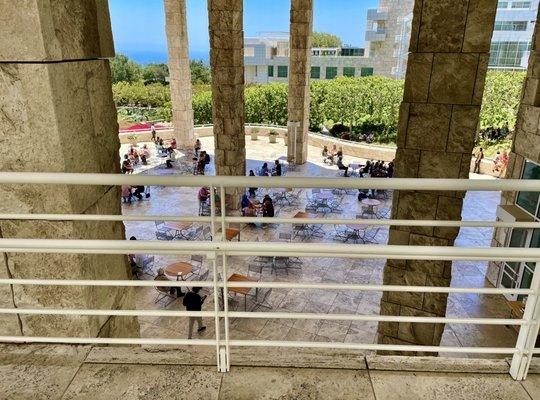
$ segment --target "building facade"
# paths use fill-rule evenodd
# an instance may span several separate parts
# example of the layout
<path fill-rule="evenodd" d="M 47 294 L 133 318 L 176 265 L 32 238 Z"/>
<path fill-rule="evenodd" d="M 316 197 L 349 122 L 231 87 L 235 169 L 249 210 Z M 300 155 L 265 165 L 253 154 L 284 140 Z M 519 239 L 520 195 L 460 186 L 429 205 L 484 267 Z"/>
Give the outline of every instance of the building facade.
<path fill-rule="evenodd" d="M 259 38 L 246 38 L 244 51 L 245 73 L 245 79 L 246 83 L 288 82 L 289 73 L 289 34 L 284 32 L 269 32 L 260 34 Z M 373 75 L 374 71 L 372 60 L 367 57 L 363 48 L 351 47 L 342 47 L 338 48 L 311 48 L 311 79 L 331 79 L 337 76 L 345 76 L 356 77 Z"/>

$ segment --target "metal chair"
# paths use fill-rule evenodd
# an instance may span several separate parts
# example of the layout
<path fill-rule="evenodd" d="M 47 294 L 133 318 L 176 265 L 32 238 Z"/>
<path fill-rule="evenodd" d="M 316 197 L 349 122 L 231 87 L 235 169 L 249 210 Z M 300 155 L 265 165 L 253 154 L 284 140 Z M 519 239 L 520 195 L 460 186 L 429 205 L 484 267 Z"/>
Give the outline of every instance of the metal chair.
<path fill-rule="evenodd" d="M 202 236 L 203 240 L 212 240 L 211 228 L 209 226 L 205 226 L 202 231 Z"/>
<path fill-rule="evenodd" d="M 200 255 L 192 255 L 191 258 L 190 258 L 194 273 L 198 273 L 202 267 L 203 265 L 204 257 Z"/>
<path fill-rule="evenodd" d="M 366 229 L 363 234 L 361 238 L 361 240 L 365 243 L 378 243 L 375 239 L 380 229 L 380 227 L 371 227 L 367 229 Z"/>

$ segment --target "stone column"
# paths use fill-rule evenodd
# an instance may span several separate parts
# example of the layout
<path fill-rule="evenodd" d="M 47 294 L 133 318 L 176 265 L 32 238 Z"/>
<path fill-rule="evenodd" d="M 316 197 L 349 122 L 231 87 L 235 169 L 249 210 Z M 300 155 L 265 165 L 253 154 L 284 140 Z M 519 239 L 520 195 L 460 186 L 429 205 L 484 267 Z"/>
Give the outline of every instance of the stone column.
<path fill-rule="evenodd" d="M 539 10 L 533 35 L 527 73 L 522 92 L 521 100 L 518 111 L 509 161 L 505 176 L 509 179 L 520 179 L 525 159 L 540 164 L 540 25 L 540 10 Z M 492 240 L 492 247 L 505 247 L 507 240 L 507 236 L 513 230 L 506 228 L 496 228 Z M 503 262 L 489 262 L 487 277 L 490 282 L 497 285 Z M 516 203 L 517 192 L 502 192 L 501 205 L 511 205 Z"/>
<path fill-rule="evenodd" d="M 491 39 L 497 4 L 497 0 L 416 0 L 413 13 L 412 31 L 403 102 L 400 109 L 398 132 L 395 176 L 401 178 L 468 178 L 473 146 L 483 92 Z M 392 219 L 460 220 L 464 193 L 443 191 L 437 192 L 394 191 Z M 388 260 L 384 270 L 384 285 L 451 286 L 451 261 Z M 384 292 L 381 302 L 381 315 L 444 316 L 446 312 L 447 294 Z M 445 324 L 378 323 L 378 343 L 439 345 Z M 411 227 L 394 227 L 390 228 L 389 245 L 406 245 L 452 246 L 459 230 L 455 228 Z"/>
<path fill-rule="evenodd" d="M 289 160 L 295 159 L 296 164 L 304 164 L 307 160 L 307 153 L 309 118 L 309 100 L 310 92 L 309 88 L 311 65 L 311 44 L 313 17 L 313 0 L 292 0 L 290 14 L 290 39 L 289 43 L 290 53 L 288 88 L 288 121 L 293 122 L 299 122 L 299 127 L 288 127 L 287 156 Z M 294 143 L 296 129 L 296 154 L 294 154 L 295 148 Z"/>
<path fill-rule="evenodd" d="M 113 57 L 114 53 L 107 0 L 73 0 L 68 2 L 23 0 L 15 2 L 3 1 L 0 29 L 0 148 L 0 171 L 38 172 L 119 173 L 119 147 L 117 117 L 112 97 L 109 62 L 105 57 Z M 119 187 L 98 186 L 0 185 L 1 213 L 121 214 Z M 0 276 L 18 278 L 83 279 L 131 279 L 125 255 L 3 253 L 0 259 Z M 0 307 L 43 308 L 92 308 L 113 309 L 134 307 L 132 292 L 125 288 L 26 286 L 0 287 Z M 18 317 L 1 315 L 0 334 L 35 336 L 138 336 L 138 325 L 135 318 L 22 315 Z M 120 222 L 59 222 L 10 220 L 0 222 L 0 238 L 119 239 L 124 239 L 124 228 Z"/>
<path fill-rule="evenodd" d="M 188 47 L 187 21 L 185 0 L 164 0 L 168 54 L 169 79 L 172 107 L 172 114 L 175 137 L 180 148 L 186 149 L 193 148 L 195 140 L 192 101 L 192 91 L 190 65 Z"/>
<path fill-rule="evenodd" d="M 244 67 L 243 0 L 208 0 L 210 49 L 210 55 L 212 79 L 212 111 L 215 146 L 215 163 L 217 175 L 238 176 L 244 176 L 246 159 L 245 154 L 245 138 L 244 127 L 245 123 L 244 100 Z M 240 191 L 245 190 L 231 188 L 227 193 L 227 205 L 231 208 L 237 208 Z"/>

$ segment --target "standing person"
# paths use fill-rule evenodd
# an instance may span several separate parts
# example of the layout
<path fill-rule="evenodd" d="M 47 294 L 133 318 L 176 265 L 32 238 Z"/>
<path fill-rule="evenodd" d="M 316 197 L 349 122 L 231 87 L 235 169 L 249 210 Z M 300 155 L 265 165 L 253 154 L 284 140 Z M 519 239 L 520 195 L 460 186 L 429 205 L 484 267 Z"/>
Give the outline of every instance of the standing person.
<path fill-rule="evenodd" d="M 195 156 L 197 157 L 201 148 L 201 143 L 199 139 L 196 139 L 195 145 L 194 146 Z"/>
<path fill-rule="evenodd" d="M 147 165 L 147 161 L 150 156 L 150 153 L 148 149 L 146 144 L 144 144 L 141 153 L 140 157 L 143 165 Z"/>
<path fill-rule="evenodd" d="M 387 176 L 388 178 L 392 178 L 394 173 L 394 160 L 393 160 L 388 164 L 387 169 Z"/>
<path fill-rule="evenodd" d="M 282 174 L 282 167 L 279 161 L 280 160 L 275 160 L 275 164 L 274 169 L 272 173 L 272 176 L 281 176 Z"/>
<path fill-rule="evenodd" d="M 206 295 L 201 297 L 199 293 L 202 287 L 193 287 L 184 297 L 183 301 L 183 305 L 186 307 L 186 311 L 202 311 L 202 305 L 207 297 Z M 198 316 L 199 317 L 189 317 L 188 330 L 188 339 L 192 339 L 193 327 L 196 320 L 198 324 L 197 333 L 203 332 L 206 328 L 203 324 L 202 317 Z"/>
<path fill-rule="evenodd" d="M 480 169 L 481 161 L 482 161 L 484 157 L 483 148 L 478 148 L 480 149 L 476 152 L 475 157 L 476 158 L 474 166 L 473 173 L 480 173 Z"/>
<path fill-rule="evenodd" d="M 155 144 L 156 140 L 156 129 L 154 124 L 152 122 L 151 126 L 151 130 L 152 140 Z"/>
<path fill-rule="evenodd" d="M 505 175 L 509 161 L 509 157 L 508 152 L 504 151 L 502 154 L 501 159 L 501 164 L 499 172 L 499 177 L 503 177 Z"/>

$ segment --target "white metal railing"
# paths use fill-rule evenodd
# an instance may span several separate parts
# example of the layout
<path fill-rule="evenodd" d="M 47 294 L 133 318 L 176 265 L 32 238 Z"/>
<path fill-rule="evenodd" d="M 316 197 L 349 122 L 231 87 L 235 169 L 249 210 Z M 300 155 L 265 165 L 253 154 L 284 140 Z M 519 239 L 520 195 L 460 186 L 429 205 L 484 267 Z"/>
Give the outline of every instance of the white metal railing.
<path fill-rule="evenodd" d="M 212 261 L 213 280 L 209 281 L 160 281 L 158 286 L 169 287 L 199 286 L 213 288 L 214 307 L 212 311 L 193 312 L 166 310 L 133 310 L 1 308 L 1 314 L 113 316 L 154 316 L 177 317 L 201 316 L 214 318 L 216 329 L 214 338 L 201 340 L 150 338 L 96 338 L 0 336 L 0 342 L 71 343 L 102 344 L 151 344 L 215 346 L 218 369 L 223 372 L 228 371 L 230 364 L 230 348 L 234 346 L 298 347 L 423 352 L 471 353 L 476 354 L 512 354 L 510 373 L 515 379 L 525 379 L 533 354 L 540 354 L 540 349 L 534 347 L 540 320 L 540 272 L 535 271 L 530 289 L 433 287 L 429 286 L 400 286 L 369 284 L 282 282 L 234 282 L 234 287 L 315 289 L 351 291 L 500 294 L 519 294 L 529 296 L 522 319 L 399 316 L 319 313 L 250 312 L 229 311 L 226 294 L 223 311 L 219 306 L 218 292 L 227 293 L 230 283 L 226 281 L 229 255 L 252 256 L 257 255 L 311 257 L 331 257 L 369 259 L 460 260 L 524 261 L 537 263 L 540 259 L 540 249 L 522 248 L 507 248 L 368 245 L 317 243 L 228 242 L 218 231 L 224 232 L 229 223 L 255 222 L 269 222 L 267 218 L 230 216 L 224 212 L 220 215 L 215 214 L 216 206 L 211 195 L 211 216 L 142 215 L 138 216 L 51 214 L 0 214 L 0 220 L 147 221 L 159 220 L 207 222 L 211 225 L 213 241 L 134 241 L 112 240 L 20 239 L 0 239 L 0 252 L 113 254 L 202 254 Z M 520 327 L 515 347 L 471 347 L 373 344 L 369 343 L 300 342 L 260 340 L 230 340 L 229 318 L 261 318 L 339 320 L 380 322 L 443 323 L 489 325 L 516 325 Z M 191 187 L 210 186 L 210 191 L 219 190 L 221 200 L 220 209 L 225 211 L 225 189 L 230 187 L 297 188 L 383 189 L 447 191 L 481 190 L 486 191 L 540 191 L 540 181 L 506 180 L 406 179 L 370 179 L 273 177 L 153 176 L 127 175 L 35 173 L 0 173 L 0 185 L 25 184 L 68 185 L 150 185 Z M 448 227 L 509 227 L 540 228 L 539 222 L 456 221 L 426 220 L 388 220 L 332 218 L 308 218 L 296 219 L 274 217 L 271 223 L 290 224 L 294 223 L 331 224 L 363 223 L 369 225 L 433 226 Z M 118 286 L 123 287 L 155 287 L 155 281 L 24 279 L 0 279 L 0 285 Z M 224 319 L 224 330 L 220 328 L 220 319 Z M 222 261 L 219 269 L 217 260 L 220 256 Z"/>

